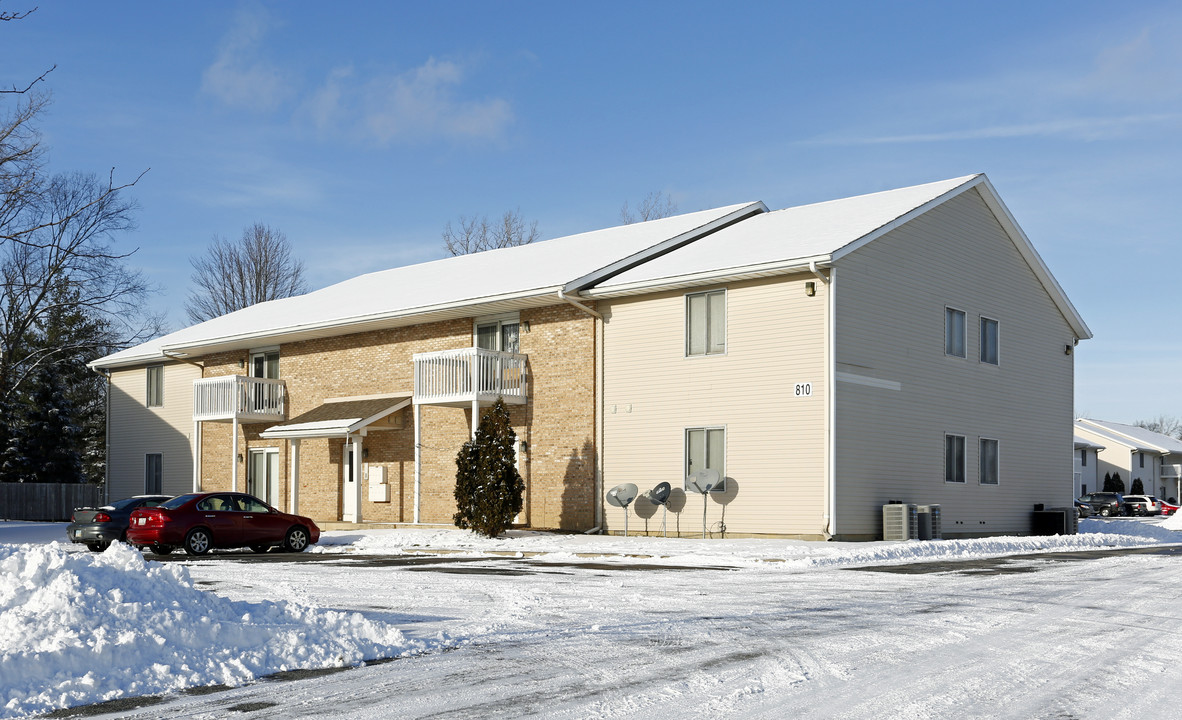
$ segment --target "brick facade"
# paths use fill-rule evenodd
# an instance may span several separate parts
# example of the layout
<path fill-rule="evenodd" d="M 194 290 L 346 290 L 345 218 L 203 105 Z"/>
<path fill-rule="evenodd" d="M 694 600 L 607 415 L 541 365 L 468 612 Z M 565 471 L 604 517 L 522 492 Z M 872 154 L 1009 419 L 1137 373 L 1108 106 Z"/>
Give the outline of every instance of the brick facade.
<path fill-rule="evenodd" d="M 513 427 L 528 448 L 520 462 L 526 485 L 524 520 L 534 528 L 587 529 L 595 525 L 595 319 L 568 304 L 521 310 L 520 352 L 528 356 L 530 395 L 527 405 L 510 406 Z M 473 346 L 473 320 L 469 318 L 285 344 L 280 347 L 280 376 L 286 382 L 289 419 L 315 408 L 327 398 L 412 391 L 413 387 L 413 354 Z M 420 521 L 451 524 L 454 511 L 455 456 L 470 434 L 471 409 L 424 405 L 422 409 L 422 460 Z M 365 453 L 363 473 L 378 465 L 385 467 L 390 490 L 390 502 L 371 502 L 364 487 L 361 514 L 364 522 L 412 522 L 414 509 L 414 436 L 412 408 L 405 408 L 402 429 L 371 429 L 362 440 Z M 341 519 L 343 438 L 301 440 L 299 512 L 322 522 Z M 204 490 L 230 489 L 231 422 L 204 422 L 201 473 Z M 248 450 L 269 447 L 279 448 L 280 505 L 289 507 L 290 442 L 258 437 L 271 423 L 239 425 L 239 490 L 246 490 Z M 246 373 L 238 364 L 249 354 L 245 351 L 204 356 L 204 378 Z"/>

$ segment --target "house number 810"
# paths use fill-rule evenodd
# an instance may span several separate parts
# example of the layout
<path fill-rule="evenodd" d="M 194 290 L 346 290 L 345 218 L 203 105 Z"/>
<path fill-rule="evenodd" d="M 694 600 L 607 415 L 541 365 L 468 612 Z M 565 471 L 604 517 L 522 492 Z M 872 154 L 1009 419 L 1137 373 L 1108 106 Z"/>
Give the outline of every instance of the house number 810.
<path fill-rule="evenodd" d="M 795 397 L 811 397 L 812 393 L 812 387 L 811 383 L 797 383 L 795 386 Z"/>

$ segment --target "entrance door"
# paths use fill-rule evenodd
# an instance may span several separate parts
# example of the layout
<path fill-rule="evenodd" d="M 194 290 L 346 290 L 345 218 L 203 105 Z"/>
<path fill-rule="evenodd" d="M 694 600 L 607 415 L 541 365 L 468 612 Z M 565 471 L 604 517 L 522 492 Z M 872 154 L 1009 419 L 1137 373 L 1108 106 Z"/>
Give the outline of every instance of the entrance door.
<path fill-rule="evenodd" d="M 279 487 L 278 448 L 249 450 L 250 461 L 248 467 L 247 492 L 271 506 L 278 507 L 280 502 L 279 493 Z"/>
<path fill-rule="evenodd" d="M 351 443 L 346 442 L 343 449 L 343 456 L 342 470 L 343 474 L 342 520 L 346 522 L 357 522 L 357 495 L 353 472 L 353 465 L 354 459 Z"/>

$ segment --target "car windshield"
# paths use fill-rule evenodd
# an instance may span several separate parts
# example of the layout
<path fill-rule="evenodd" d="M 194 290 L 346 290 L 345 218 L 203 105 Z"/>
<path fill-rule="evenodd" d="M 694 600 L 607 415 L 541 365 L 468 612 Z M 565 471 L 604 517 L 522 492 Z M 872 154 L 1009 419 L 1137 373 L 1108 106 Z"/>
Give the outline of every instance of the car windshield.
<path fill-rule="evenodd" d="M 176 509 L 180 507 L 198 496 L 194 494 L 187 494 L 185 495 L 180 495 L 160 504 L 159 507 L 166 509 Z"/>

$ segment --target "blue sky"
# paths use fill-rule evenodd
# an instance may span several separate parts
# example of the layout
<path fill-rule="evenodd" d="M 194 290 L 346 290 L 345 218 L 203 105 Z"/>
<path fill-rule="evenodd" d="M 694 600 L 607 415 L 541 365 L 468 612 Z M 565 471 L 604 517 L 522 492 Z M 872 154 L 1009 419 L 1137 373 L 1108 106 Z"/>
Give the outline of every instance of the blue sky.
<path fill-rule="evenodd" d="M 53 168 L 132 177 L 151 167 L 132 193 L 140 204 L 139 229 L 122 240 L 162 289 L 155 305 L 182 327 L 192 257 L 216 234 L 236 238 L 247 224 L 265 222 L 287 233 L 315 288 L 372 270 L 442 257 L 440 232 L 449 219 L 518 209 L 548 238 L 617 224 L 621 205 L 657 190 L 670 194 L 683 212 L 759 199 L 775 209 L 985 171 L 1096 335 L 1076 352 L 1076 411 L 1119 422 L 1182 414 L 1178 317 L 1182 140 L 1182 7 L 1172 2 L 991 2 L 580 3 L 42 2 L 28 20 L 0 25 L 0 82 L 11 87 L 57 64 L 47 83 L 54 102 L 41 124 Z M 15 12 L 33 4 L 3 0 L 0 8 Z"/>

